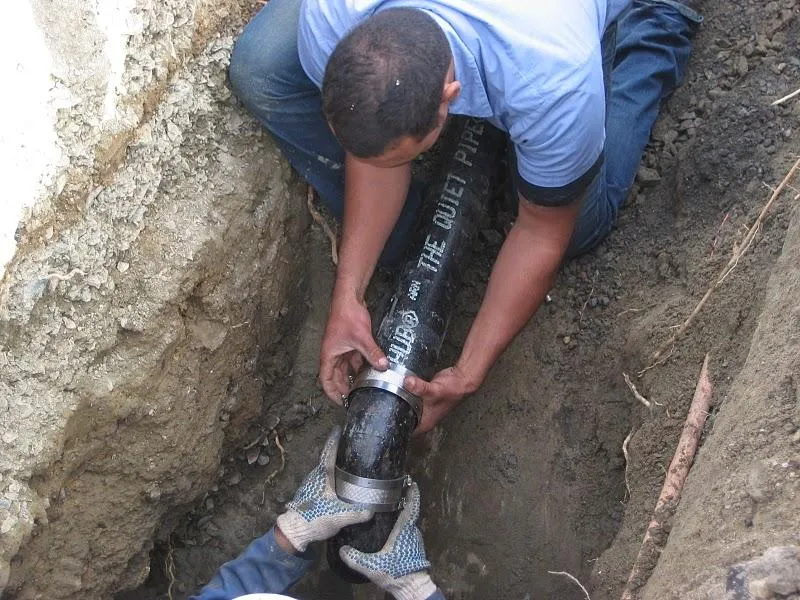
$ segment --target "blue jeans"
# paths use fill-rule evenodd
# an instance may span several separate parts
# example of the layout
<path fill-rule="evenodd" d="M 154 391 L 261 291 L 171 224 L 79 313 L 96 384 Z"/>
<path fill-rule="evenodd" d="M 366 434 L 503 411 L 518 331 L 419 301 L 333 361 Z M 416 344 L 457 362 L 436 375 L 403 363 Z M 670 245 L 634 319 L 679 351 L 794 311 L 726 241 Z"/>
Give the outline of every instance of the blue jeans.
<path fill-rule="evenodd" d="M 575 228 L 567 255 L 574 256 L 591 249 L 609 233 L 632 184 L 662 100 L 681 83 L 691 49 L 691 34 L 702 17 L 674 0 L 635 0 L 603 38 L 604 71 L 607 97 L 605 159 L 603 167 L 590 186 Z M 229 72 L 231 84 L 237 96 L 271 134 L 295 169 L 315 188 L 332 214 L 341 220 L 344 207 L 344 152 L 328 127 L 322 112 L 320 91 L 304 72 L 298 56 L 297 33 L 301 0 L 270 0 L 244 29 L 234 48 Z M 407 201 L 381 257 L 384 264 L 397 262 L 402 256 L 406 241 L 422 202 L 421 186 L 413 181 Z"/>

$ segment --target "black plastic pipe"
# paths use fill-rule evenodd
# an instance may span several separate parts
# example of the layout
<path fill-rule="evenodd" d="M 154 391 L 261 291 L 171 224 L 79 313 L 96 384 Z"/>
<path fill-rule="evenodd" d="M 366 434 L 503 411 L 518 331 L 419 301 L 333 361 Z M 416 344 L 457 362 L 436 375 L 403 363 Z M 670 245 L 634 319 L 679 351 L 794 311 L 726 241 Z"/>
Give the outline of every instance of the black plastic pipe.
<path fill-rule="evenodd" d="M 328 560 L 332 569 L 349 582 L 365 581 L 341 562 L 338 552 L 343 545 L 349 545 L 366 552 L 377 552 L 383 547 L 398 516 L 407 483 L 407 465 L 411 435 L 421 417 L 421 402 L 401 387 L 407 371 L 429 380 L 434 375 L 438 356 L 444 338 L 462 273 L 465 268 L 481 215 L 487 205 L 497 170 L 498 156 L 504 145 L 504 135 L 485 121 L 460 117 L 448 130 L 442 145 L 442 164 L 426 193 L 418 231 L 398 280 L 395 293 L 377 331 L 376 340 L 390 361 L 390 371 L 382 373 L 369 369 L 360 374 L 348 399 L 346 421 L 338 451 L 336 466 L 336 492 L 343 501 L 368 503 L 376 510 L 375 517 L 367 523 L 345 528 L 328 543 Z"/>

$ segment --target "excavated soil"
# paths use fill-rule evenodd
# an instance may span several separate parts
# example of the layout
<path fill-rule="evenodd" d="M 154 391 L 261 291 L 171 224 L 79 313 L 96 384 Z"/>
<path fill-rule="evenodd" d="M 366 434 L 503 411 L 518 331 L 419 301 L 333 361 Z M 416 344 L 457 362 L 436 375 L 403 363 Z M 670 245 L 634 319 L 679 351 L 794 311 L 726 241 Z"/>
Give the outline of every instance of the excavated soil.
<path fill-rule="evenodd" d="M 657 125 L 636 186 L 611 237 L 595 251 L 565 265 L 547 303 L 498 362 L 480 391 L 415 447 L 413 473 L 421 483 L 424 503 L 422 524 L 435 578 L 449 598 L 583 598 L 576 585 L 547 571 L 568 571 L 588 585 L 595 600 L 618 599 L 673 453 L 705 353 L 712 353 L 711 373 L 719 403 L 744 364 L 763 304 L 765 286 L 782 247 L 798 191 L 786 195 L 767 216 L 756 242 L 717 291 L 683 340 L 674 346 L 665 363 L 637 375 L 651 363 L 650 356 L 694 308 L 731 253 L 797 155 L 800 126 L 800 99 L 772 108 L 769 103 L 800 86 L 800 22 L 796 0 L 709 2 L 685 84 L 668 102 Z M 182 519 L 165 523 L 147 587 L 118 598 L 168 598 L 182 598 L 198 588 L 224 562 L 272 524 L 277 513 L 316 458 L 327 430 L 343 415 L 325 402 L 316 382 L 318 345 L 324 325 L 333 273 L 325 238 L 314 228 L 306 313 L 287 345 L 287 354 L 267 358 L 270 365 L 293 365 L 269 395 L 295 403 L 287 413 L 266 415 L 251 427 L 251 447 L 234 450 L 217 487 Z M 501 213 L 488 216 L 456 307 L 441 363 L 453 361 L 480 303 L 486 281 L 508 220 Z M 347 590 L 322 568 L 297 593 L 304 598 L 381 598 L 369 587 Z M 628 390 L 622 375 L 627 372 L 654 409 L 646 410 Z M 626 475 L 623 441 L 632 431 Z"/>

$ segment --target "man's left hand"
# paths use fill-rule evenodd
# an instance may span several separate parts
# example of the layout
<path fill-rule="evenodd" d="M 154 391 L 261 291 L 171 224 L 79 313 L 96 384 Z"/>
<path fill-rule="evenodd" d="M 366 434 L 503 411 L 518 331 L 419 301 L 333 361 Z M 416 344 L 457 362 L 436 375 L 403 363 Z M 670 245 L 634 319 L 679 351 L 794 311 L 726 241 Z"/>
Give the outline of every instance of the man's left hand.
<path fill-rule="evenodd" d="M 474 392 L 478 388 L 478 384 L 474 383 L 457 365 L 438 372 L 430 382 L 414 376 L 407 376 L 403 385 L 408 391 L 423 399 L 423 410 L 422 419 L 417 428 L 417 433 L 424 433 L 430 430 L 460 402 L 467 395 Z"/>

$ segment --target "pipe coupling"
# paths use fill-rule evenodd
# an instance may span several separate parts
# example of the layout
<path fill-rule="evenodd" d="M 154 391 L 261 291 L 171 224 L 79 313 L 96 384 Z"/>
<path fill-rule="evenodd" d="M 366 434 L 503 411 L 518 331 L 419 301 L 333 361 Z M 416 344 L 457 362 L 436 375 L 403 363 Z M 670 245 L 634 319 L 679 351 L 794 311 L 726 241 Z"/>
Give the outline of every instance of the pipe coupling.
<path fill-rule="evenodd" d="M 388 391 L 405 401 L 413 410 L 417 419 L 417 423 L 421 422 L 423 408 L 423 404 L 420 398 L 404 388 L 405 377 L 409 375 L 417 376 L 414 372 L 399 365 L 391 364 L 388 370 L 382 371 L 370 367 L 364 370 L 357 376 L 350 393 L 361 388 L 376 388 Z"/>
<path fill-rule="evenodd" d="M 362 504 L 377 512 L 392 512 L 400 510 L 404 507 L 405 490 L 411 485 L 410 475 L 390 480 L 381 480 L 362 477 L 351 474 L 336 466 L 335 471 L 335 490 L 337 495 L 341 500 L 353 504 Z"/>

